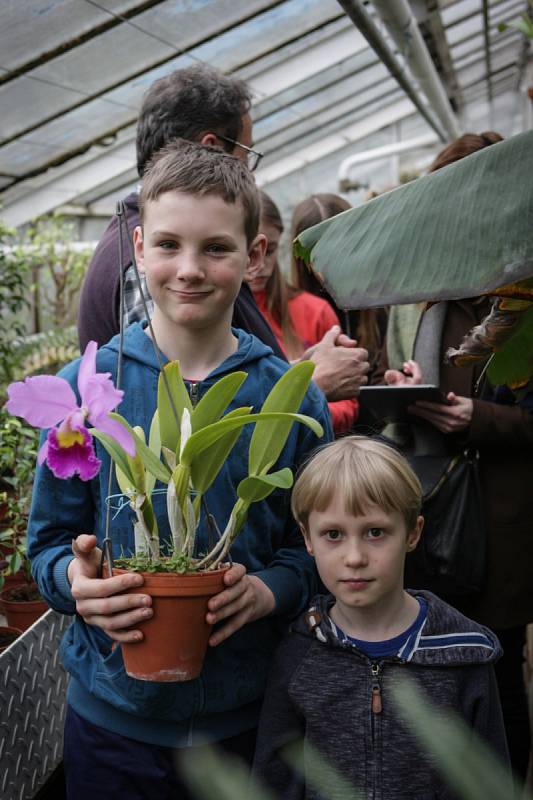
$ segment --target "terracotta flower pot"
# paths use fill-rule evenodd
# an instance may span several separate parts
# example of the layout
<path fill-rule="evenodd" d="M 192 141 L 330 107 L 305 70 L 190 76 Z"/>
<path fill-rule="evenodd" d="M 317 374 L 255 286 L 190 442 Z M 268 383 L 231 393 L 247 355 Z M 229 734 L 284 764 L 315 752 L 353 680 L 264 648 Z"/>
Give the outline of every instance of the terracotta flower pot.
<path fill-rule="evenodd" d="M 21 635 L 22 631 L 18 628 L 7 626 L 0 626 L 0 654 L 8 647 Z"/>
<path fill-rule="evenodd" d="M 136 679 L 160 682 L 181 682 L 191 680 L 200 675 L 212 627 L 205 622 L 208 599 L 224 589 L 223 575 L 230 566 L 226 565 L 215 571 L 181 574 L 169 573 L 143 573 L 144 584 L 129 591 L 152 596 L 153 617 L 137 626 L 145 636 L 141 642 L 121 644 L 125 667 L 128 675 Z M 112 574 L 123 574 L 126 570 L 114 568 Z"/>
<path fill-rule="evenodd" d="M 41 598 L 35 600 L 34 595 L 38 594 L 35 584 L 31 585 L 23 584 L 4 591 L 0 594 L 0 605 L 7 619 L 8 625 L 19 629 L 23 631 L 30 627 L 38 618 L 48 610 L 46 602 Z"/>

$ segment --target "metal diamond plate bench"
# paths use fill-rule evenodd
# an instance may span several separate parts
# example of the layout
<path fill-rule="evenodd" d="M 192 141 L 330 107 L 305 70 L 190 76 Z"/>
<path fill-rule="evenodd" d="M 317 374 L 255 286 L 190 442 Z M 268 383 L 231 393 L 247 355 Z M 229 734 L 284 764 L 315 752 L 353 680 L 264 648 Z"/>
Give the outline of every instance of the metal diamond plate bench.
<path fill-rule="evenodd" d="M 58 648 L 63 632 L 71 622 L 71 618 L 50 610 L 0 655 L 0 797 L 4 800 L 24 800 L 33 798 L 62 759 L 62 738 L 66 704 L 67 675 L 59 660 Z"/>

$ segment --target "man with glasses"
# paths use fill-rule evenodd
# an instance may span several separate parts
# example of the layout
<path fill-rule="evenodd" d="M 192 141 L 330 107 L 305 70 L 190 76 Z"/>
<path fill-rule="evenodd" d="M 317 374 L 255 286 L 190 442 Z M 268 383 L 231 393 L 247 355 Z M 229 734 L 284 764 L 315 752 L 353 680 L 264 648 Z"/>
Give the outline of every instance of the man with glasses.
<path fill-rule="evenodd" d="M 251 170 L 255 170 L 263 156 L 253 149 L 250 90 L 243 81 L 203 65 L 196 65 L 174 72 L 154 82 L 145 94 L 138 118 L 136 140 L 137 168 L 141 181 L 146 166 L 153 155 L 167 144 L 179 138 L 219 147 L 246 162 Z M 89 340 L 95 340 L 100 347 L 120 331 L 120 268 L 124 275 L 124 326 L 146 317 L 137 280 L 126 241 L 123 247 L 123 264 L 118 267 L 118 219 L 114 216 L 97 246 L 87 272 L 81 294 L 78 318 L 78 331 L 82 352 Z M 332 331 L 314 350 L 312 357 L 316 364 L 315 380 L 330 401 L 355 396 L 368 373 L 367 353 L 342 334 Z M 233 325 L 254 334 L 278 355 L 284 357 L 268 324 L 261 314 L 247 285 L 243 284 L 235 304 Z M 138 192 L 133 192 L 124 199 L 126 223 L 130 234 L 139 223 Z M 151 303 L 143 280 L 142 287 L 151 313 Z"/>

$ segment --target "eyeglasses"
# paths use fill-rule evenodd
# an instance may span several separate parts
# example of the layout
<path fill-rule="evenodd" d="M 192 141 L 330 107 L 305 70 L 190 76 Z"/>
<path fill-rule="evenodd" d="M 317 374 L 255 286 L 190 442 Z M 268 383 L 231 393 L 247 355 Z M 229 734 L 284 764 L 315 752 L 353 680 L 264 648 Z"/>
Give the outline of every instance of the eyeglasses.
<path fill-rule="evenodd" d="M 264 154 L 257 151 L 235 140 L 220 134 L 216 134 L 219 139 L 223 141 L 239 147 L 247 151 L 247 164 L 250 171 L 255 171 L 263 158 Z"/>

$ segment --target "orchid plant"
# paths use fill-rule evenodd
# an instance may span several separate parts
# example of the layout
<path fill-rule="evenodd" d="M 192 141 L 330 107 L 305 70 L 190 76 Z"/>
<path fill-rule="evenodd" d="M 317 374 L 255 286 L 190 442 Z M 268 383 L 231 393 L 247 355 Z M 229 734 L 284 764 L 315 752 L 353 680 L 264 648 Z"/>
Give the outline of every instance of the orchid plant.
<path fill-rule="evenodd" d="M 119 405 L 124 393 L 114 387 L 110 373 L 96 373 L 96 342 L 89 342 L 80 364 L 77 383 L 81 401 L 79 406 L 73 389 L 65 379 L 57 376 L 41 375 L 28 377 L 23 381 L 12 383 L 8 388 L 7 410 L 12 414 L 22 417 L 32 426 L 40 428 L 49 428 L 46 440 L 40 449 L 38 455 L 38 464 L 46 462 L 56 478 L 67 479 L 78 473 L 82 480 L 91 480 L 98 472 L 102 463 L 95 454 L 90 434 L 98 430 L 106 434 L 131 456 L 136 455 L 132 434 L 108 414 Z M 84 424 L 87 419 L 94 428 L 90 429 Z"/>
<path fill-rule="evenodd" d="M 235 372 L 220 378 L 193 407 L 177 361 L 168 363 L 160 374 L 157 406 L 146 443 L 144 431 L 113 411 L 122 400 L 123 392 L 114 387 L 110 375 L 96 372 L 96 344 L 91 342 L 84 353 L 77 376 L 81 405 L 66 379 L 50 376 L 35 376 L 13 384 L 8 389 L 7 409 L 35 426 L 50 429 L 38 457 L 39 463 L 46 462 L 56 477 L 65 478 L 78 474 L 82 480 L 91 480 L 102 465 L 95 453 L 91 436 L 99 440 L 114 461 L 118 485 L 136 515 L 135 535 L 136 557 L 120 560 L 124 565 L 137 570 L 182 572 L 217 568 L 227 557 L 230 548 L 244 525 L 251 504 L 266 499 L 276 488 L 290 489 L 294 476 L 289 468 L 270 471 L 280 455 L 295 421 L 305 425 L 321 438 L 323 428 L 315 419 L 297 412 L 308 388 L 314 367 L 311 362 L 301 362 L 289 369 L 272 388 L 260 411 L 253 413 L 252 407 L 241 407 L 224 414 L 247 377 L 246 372 Z M 196 556 L 198 530 L 204 495 L 216 478 L 237 441 L 244 425 L 255 425 L 250 441 L 248 457 L 248 475 L 236 488 L 237 499 L 217 541 L 209 552 Z M 164 555 L 165 543 L 160 542 L 152 497 L 157 479 L 166 486 L 167 513 L 172 536 L 171 556 Z M 212 521 L 217 528 L 222 521 Z"/>

